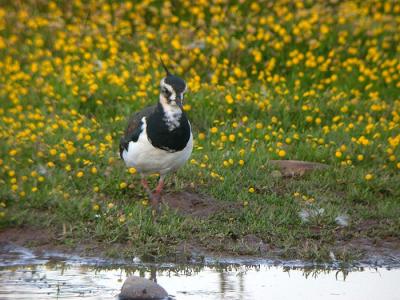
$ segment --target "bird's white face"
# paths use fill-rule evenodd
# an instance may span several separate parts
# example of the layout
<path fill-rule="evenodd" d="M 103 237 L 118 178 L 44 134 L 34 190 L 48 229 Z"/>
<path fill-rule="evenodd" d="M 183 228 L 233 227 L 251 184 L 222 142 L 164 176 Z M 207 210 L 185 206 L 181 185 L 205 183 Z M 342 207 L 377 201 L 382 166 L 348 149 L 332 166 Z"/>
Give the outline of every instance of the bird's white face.
<path fill-rule="evenodd" d="M 160 95 L 160 101 L 163 105 L 165 108 L 169 106 L 172 110 L 178 109 L 182 109 L 183 103 L 184 95 L 187 89 L 186 82 L 185 84 L 183 80 L 184 86 L 182 90 L 182 86 L 176 87 L 175 88 L 173 84 L 170 84 L 166 82 L 166 78 L 163 78 L 160 83 L 161 92 Z"/>

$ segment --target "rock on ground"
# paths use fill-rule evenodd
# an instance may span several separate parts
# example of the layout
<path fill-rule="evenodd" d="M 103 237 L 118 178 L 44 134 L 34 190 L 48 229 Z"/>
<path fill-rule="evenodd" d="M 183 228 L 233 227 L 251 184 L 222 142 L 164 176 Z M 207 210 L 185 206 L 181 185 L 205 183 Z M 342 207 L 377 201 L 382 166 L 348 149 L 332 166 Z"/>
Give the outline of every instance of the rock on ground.
<path fill-rule="evenodd" d="M 121 289 L 121 292 L 118 299 L 125 300 L 135 300 L 139 299 L 143 300 L 152 299 L 150 300 L 163 299 L 168 299 L 168 294 L 165 289 L 156 283 L 152 281 L 142 277 L 134 276 L 129 276 L 125 281 Z"/>
<path fill-rule="evenodd" d="M 310 171 L 318 169 L 324 169 L 328 167 L 328 165 L 320 163 L 302 161 L 290 160 L 270 160 L 269 163 L 274 166 L 278 167 L 281 171 L 282 175 L 286 177 L 299 176 L 301 176 Z"/>

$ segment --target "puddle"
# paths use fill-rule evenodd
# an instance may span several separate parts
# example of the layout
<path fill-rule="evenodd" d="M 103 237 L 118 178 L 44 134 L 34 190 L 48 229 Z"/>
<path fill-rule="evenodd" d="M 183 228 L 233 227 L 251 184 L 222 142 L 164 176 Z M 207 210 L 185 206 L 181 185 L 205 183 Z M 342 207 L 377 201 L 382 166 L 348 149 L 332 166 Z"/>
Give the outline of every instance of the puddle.
<path fill-rule="evenodd" d="M 56 253 L 47 253 L 38 258 L 28 249 L 8 245 L 0 249 L 0 299 L 117 299 L 123 283 L 128 276 L 133 275 L 140 276 L 155 280 L 168 291 L 172 299 L 399 299 L 400 288 L 398 284 L 400 277 L 400 268 L 360 266 L 340 269 L 334 266 L 315 267 L 299 262 L 282 262 L 276 265 L 266 260 L 258 264 L 250 261 L 224 260 L 225 261 L 209 260 L 206 265 L 148 264 L 72 257 Z"/>

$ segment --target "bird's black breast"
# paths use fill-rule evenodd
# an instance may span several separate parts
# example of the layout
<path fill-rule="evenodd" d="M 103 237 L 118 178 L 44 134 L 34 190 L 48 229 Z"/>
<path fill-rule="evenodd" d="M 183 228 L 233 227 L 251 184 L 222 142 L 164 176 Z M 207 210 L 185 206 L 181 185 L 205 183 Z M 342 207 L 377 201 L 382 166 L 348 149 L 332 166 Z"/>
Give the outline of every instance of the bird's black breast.
<path fill-rule="evenodd" d="M 189 122 L 184 112 L 182 112 L 181 117 L 179 121 L 179 126 L 170 131 L 167 125 L 164 120 L 164 114 L 163 109 L 159 107 L 152 115 L 147 118 L 147 129 L 146 129 L 149 140 L 153 146 L 170 152 L 175 152 L 183 150 L 186 146 L 190 138 L 191 132 Z"/>

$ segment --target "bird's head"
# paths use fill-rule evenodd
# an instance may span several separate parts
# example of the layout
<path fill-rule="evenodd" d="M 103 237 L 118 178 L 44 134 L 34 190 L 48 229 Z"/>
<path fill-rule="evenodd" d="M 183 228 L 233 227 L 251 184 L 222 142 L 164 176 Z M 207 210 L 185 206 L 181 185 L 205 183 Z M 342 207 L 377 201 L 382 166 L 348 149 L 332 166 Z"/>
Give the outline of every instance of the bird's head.
<path fill-rule="evenodd" d="M 184 95 L 187 89 L 187 85 L 185 81 L 179 77 L 171 74 L 161 59 L 162 65 L 166 72 L 166 77 L 163 78 L 160 83 L 160 101 L 164 106 L 166 105 L 173 109 L 177 108 L 182 109 L 183 103 Z"/>

